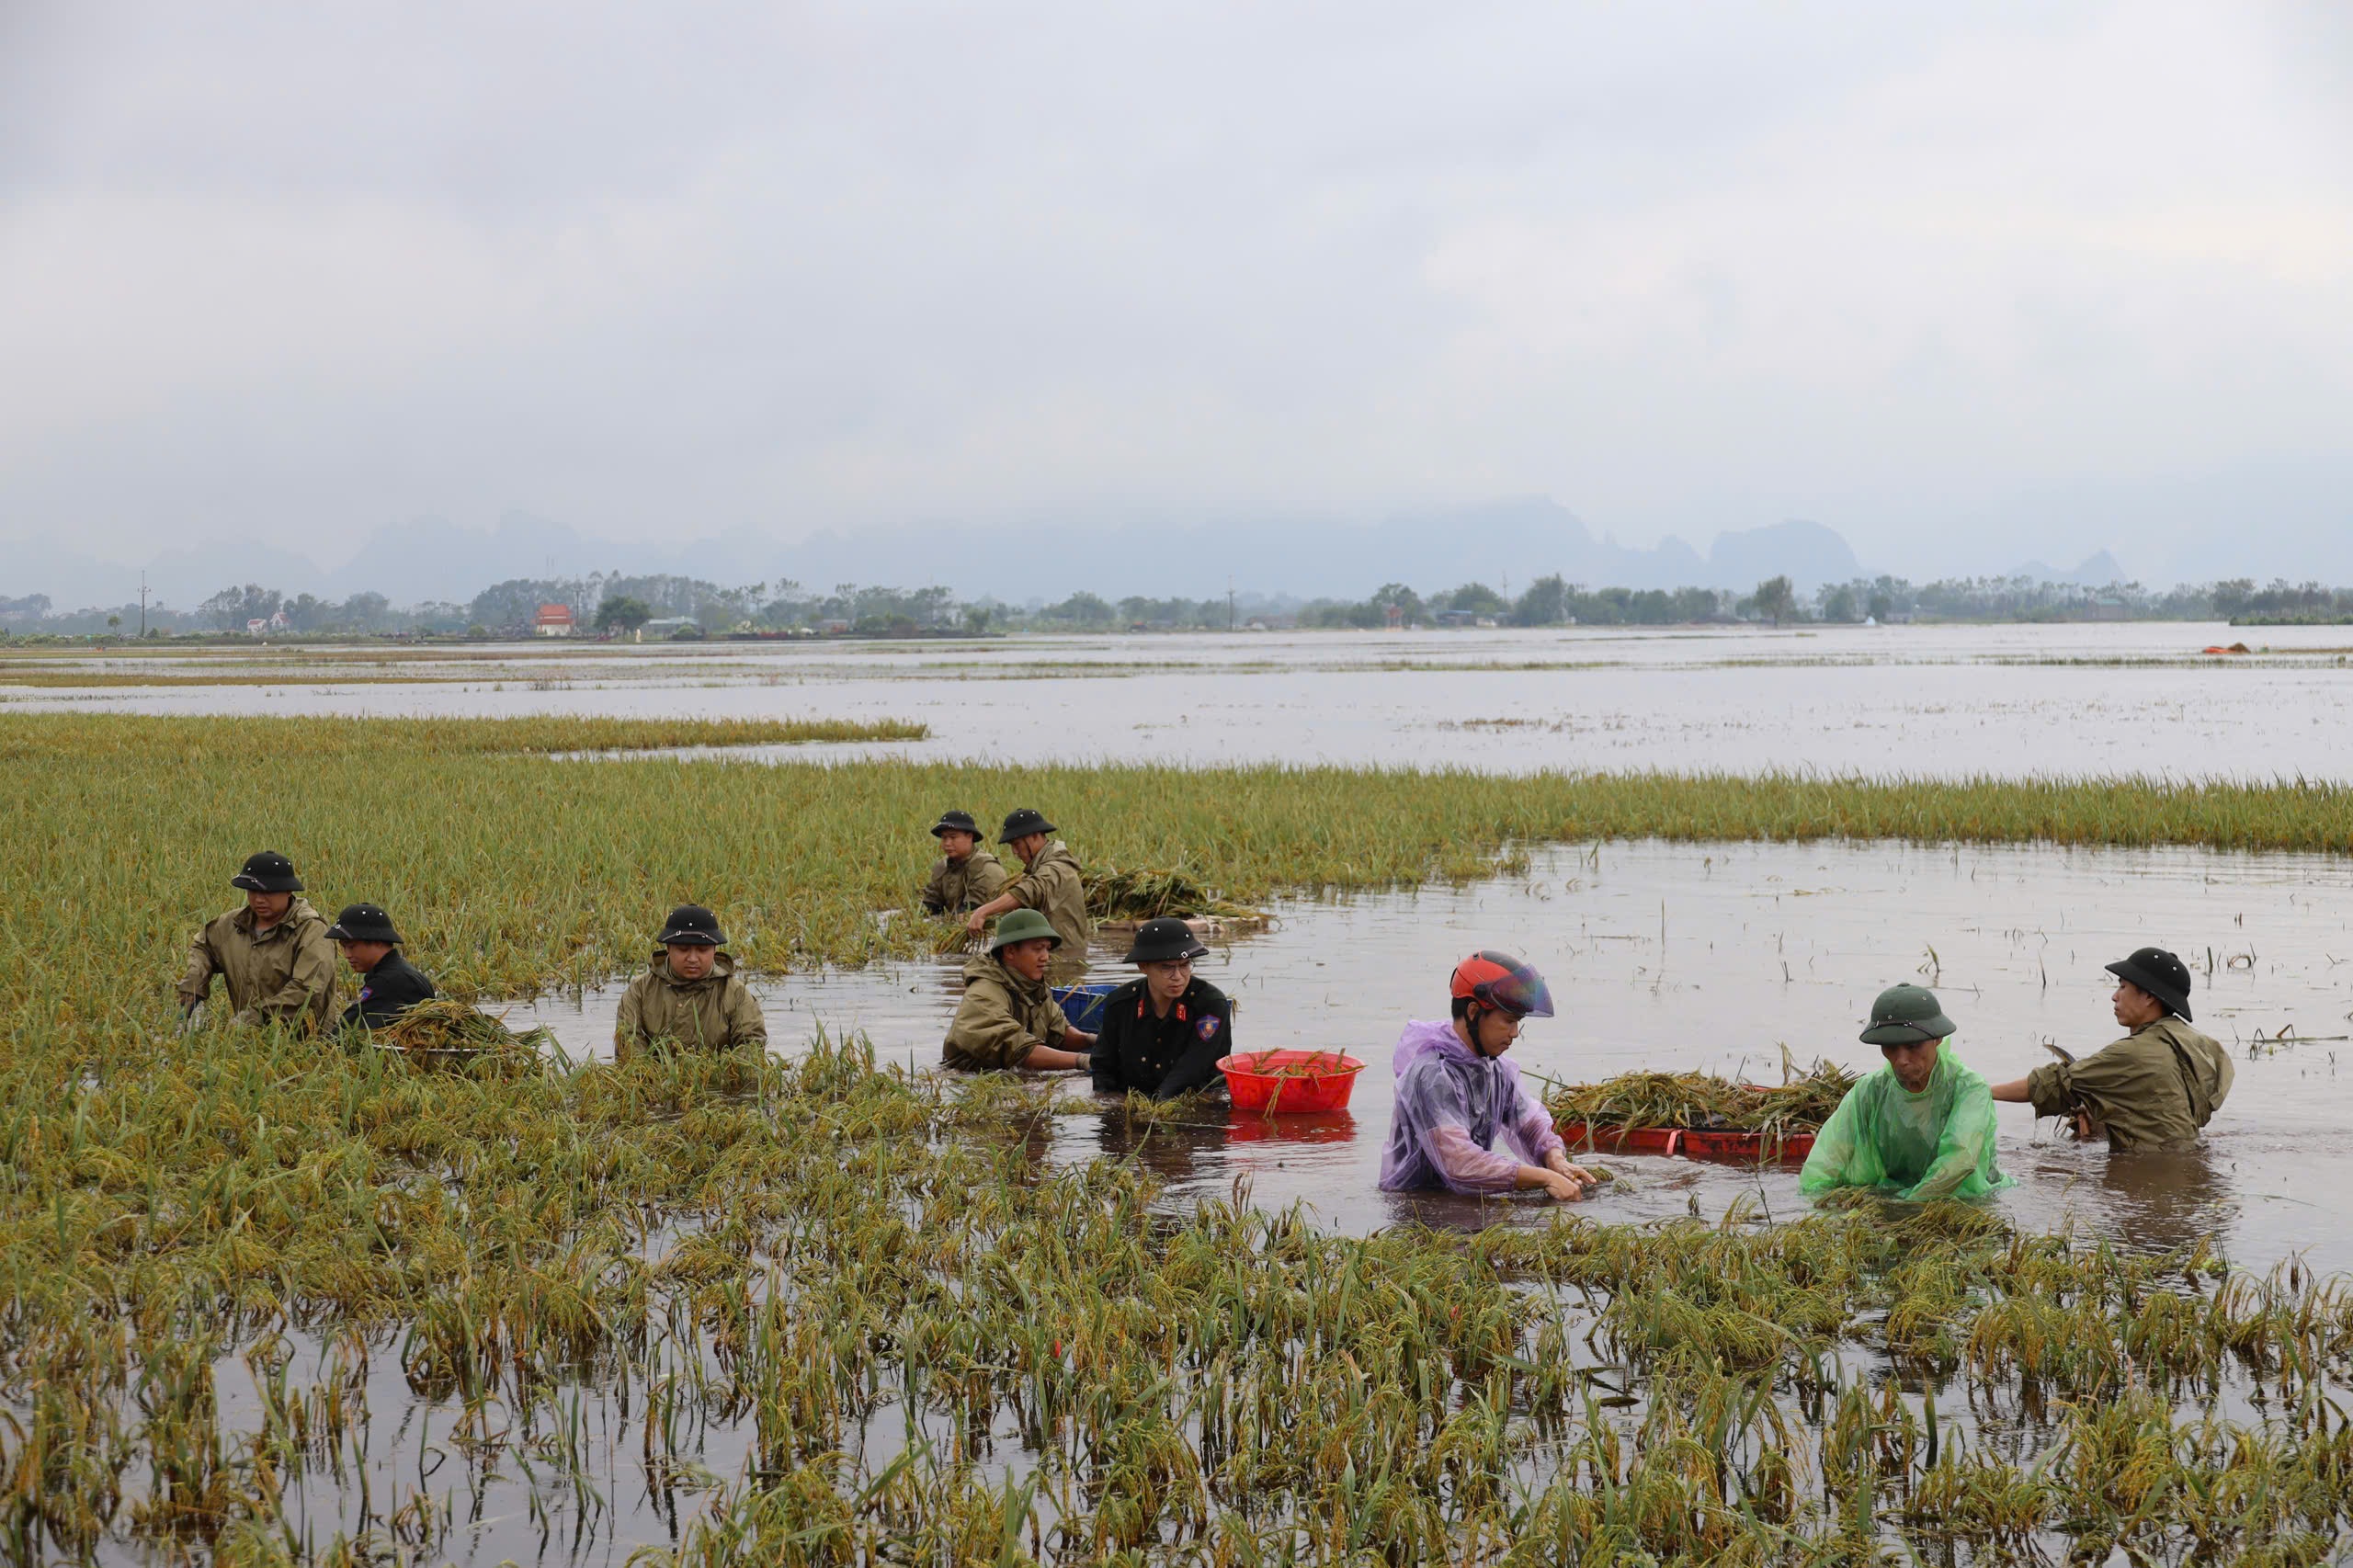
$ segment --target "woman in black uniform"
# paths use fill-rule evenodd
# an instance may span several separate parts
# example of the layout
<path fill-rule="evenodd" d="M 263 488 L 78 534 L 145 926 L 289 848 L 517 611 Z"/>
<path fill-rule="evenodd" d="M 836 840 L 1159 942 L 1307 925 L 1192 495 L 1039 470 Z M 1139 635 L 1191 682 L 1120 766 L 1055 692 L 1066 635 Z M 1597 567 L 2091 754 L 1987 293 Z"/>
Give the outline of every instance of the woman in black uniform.
<path fill-rule="evenodd" d="M 1099 1038 L 1091 1058 L 1093 1088 L 1116 1094 L 1134 1090 L 1163 1099 L 1222 1083 L 1215 1062 L 1232 1051 L 1232 1003 L 1217 987 L 1192 975 L 1192 960 L 1209 952 L 1181 918 L 1165 917 L 1147 922 L 1139 930 L 1125 960 L 1138 965 L 1143 975 L 1112 992 L 1104 1004 Z"/>

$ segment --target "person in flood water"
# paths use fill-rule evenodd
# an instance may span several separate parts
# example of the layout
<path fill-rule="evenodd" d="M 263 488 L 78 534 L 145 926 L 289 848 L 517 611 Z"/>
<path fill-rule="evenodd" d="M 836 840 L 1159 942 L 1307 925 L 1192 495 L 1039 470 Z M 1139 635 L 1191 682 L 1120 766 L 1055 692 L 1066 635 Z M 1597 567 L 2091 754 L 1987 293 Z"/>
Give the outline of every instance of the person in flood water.
<path fill-rule="evenodd" d="M 1901 983 L 1879 994 L 1859 1040 L 1881 1048 L 1885 1062 L 1856 1082 L 1820 1132 L 1800 1175 L 1801 1190 L 1812 1197 L 1841 1187 L 1860 1187 L 1915 1201 L 1975 1198 L 2015 1183 L 1995 1165 L 1994 1101 L 1987 1084 L 1944 1044 L 1957 1029 L 1930 990 Z"/>
<path fill-rule="evenodd" d="M 762 1009 L 736 971 L 733 956 L 720 950 L 727 944 L 713 911 L 701 905 L 682 905 L 673 910 L 657 939 L 648 970 L 635 977 L 622 996 L 616 1018 L 616 1062 L 627 1062 L 639 1049 L 662 1040 L 685 1049 L 724 1051 L 749 1044 L 766 1047 L 767 1034 Z"/>
<path fill-rule="evenodd" d="M 1554 1016 L 1548 986 L 1532 966 L 1506 955 L 1483 950 L 1462 960 L 1451 973 L 1451 1019 L 1408 1022 L 1394 1053 L 1395 1105 L 1378 1183 L 1384 1191 L 1444 1188 L 1471 1194 L 1540 1188 L 1561 1201 L 1578 1201 L 1597 1183 L 1591 1174 L 1569 1162 L 1564 1144 L 1540 1104 L 1522 1087 L 1516 1065 L 1504 1060 L 1527 1017 Z M 1499 1133 L 1517 1153 L 1495 1149 Z"/>
<path fill-rule="evenodd" d="M 290 859 L 278 851 L 264 850 L 250 856 L 230 883 L 245 894 L 244 905 L 210 922 L 194 937 L 177 990 L 186 1028 L 194 1027 L 197 1011 L 210 994 L 216 975 L 223 981 L 237 1026 L 256 1028 L 274 1023 L 308 1028 L 324 1027 L 331 1015 L 335 985 L 335 956 L 328 942 L 327 921 L 301 895 L 305 889 Z"/>
<path fill-rule="evenodd" d="M 2218 1042 L 2190 1026 L 2190 973 L 2178 957 L 2163 949 L 2145 947 L 2106 967 L 2119 981 L 2111 998 L 2113 1016 L 2128 1035 L 2085 1058 L 2051 1063 L 1991 1089 L 1995 1100 L 2033 1105 L 2037 1117 L 2068 1116 L 2077 1137 L 2106 1135 L 2112 1152 L 2142 1147 L 2190 1147 L 2233 1086 L 2234 1066 Z"/>
<path fill-rule="evenodd" d="M 963 915 L 995 898 L 1006 886 L 1010 877 L 992 852 L 979 846 L 980 828 L 972 814 L 961 810 L 948 810 L 930 831 L 939 843 L 943 854 L 935 863 L 919 899 L 928 914 Z"/>
<path fill-rule="evenodd" d="M 1021 1069 L 1034 1071 L 1085 1069 L 1096 1038 L 1071 1026 L 1047 984 L 1046 972 L 1053 951 L 1063 940 L 1043 914 L 1017 909 L 998 922 L 986 956 L 972 958 L 963 968 L 964 994 L 943 1041 L 943 1065 L 955 1070 Z"/>
<path fill-rule="evenodd" d="M 1114 990 L 1105 1001 L 1100 1035 L 1091 1054 L 1093 1089 L 1121 1094 L 1132 1089 L 1162 1100 L 1221 1083 L 1216 1062 L 1232 1051 L 1232 1003 L 1219 988 L 1193 974 L 1193 960 L 1209 952 L 1183 918 L 1161 917 L 1143 924 L 1123 960 L 1139 966 L 1143 975 Z"/>
<path fill-rule="evenodd" d="M 338 946 L 358 982 L 358 997 L 340 1017 L 338 1028 L 376 1029 L 392 1022 L 416 1004 L 436 998 L 435 984 L 399 951 L 404 941 L 383 908 L 365 902 L 346 905 L 324 936 Z"/>
<path fill-rule="evenodd" d="M 1056 966 L 1083 971 L 1094 926 L 1086 903 L 1082 868 L 1065 844 L 1051 835 L 1059 831 L 1040 811 L 1022 807 L 1006 816 L 998 843 L 1011 847 L 1026 868 L 1002 892 L 972 911 L 967 918 L 968 931 L 978 936 L 995 916 L 1026 908 L 1043 914 L 1062 940 Z"/>

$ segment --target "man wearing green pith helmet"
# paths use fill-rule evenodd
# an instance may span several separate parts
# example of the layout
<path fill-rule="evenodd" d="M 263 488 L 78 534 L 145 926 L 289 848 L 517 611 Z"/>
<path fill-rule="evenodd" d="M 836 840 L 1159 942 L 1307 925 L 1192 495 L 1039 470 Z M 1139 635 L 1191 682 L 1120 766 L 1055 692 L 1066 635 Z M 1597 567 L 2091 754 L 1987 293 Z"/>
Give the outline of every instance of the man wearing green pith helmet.
<path fill-rule="evenodd" d="M 1995 1165 L 1995 1105 L 1987 1081 L 1963 1064 L 1947 1043 L 1957 1028 L 1930 990 L 1901 983 L 1879 994 L 1860 1040 L 1880 1048 L 1885 1062 L 1855 1084 L 1822 1130 L 1801 1174 L 1801 1190 L 1814 1196 L 1840 1187 L 1861 1187 L 1912 1201 L 1975 1198 L 2015 1183 Z"/>

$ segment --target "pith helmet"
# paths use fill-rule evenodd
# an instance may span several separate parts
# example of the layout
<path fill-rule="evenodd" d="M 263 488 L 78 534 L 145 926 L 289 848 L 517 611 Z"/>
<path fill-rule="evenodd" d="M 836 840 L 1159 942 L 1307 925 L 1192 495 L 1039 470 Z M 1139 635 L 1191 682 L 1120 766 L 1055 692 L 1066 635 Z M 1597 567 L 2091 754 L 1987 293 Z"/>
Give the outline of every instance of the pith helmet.
<path fill-rule="evenodd" d="M 727 940 L 712 911 L 703 906 L 683 905 L 672 910 L 662 934 L 655 939 L 660 946 L 683 945 L 724 946 Z"/>
<path fill-rule="evenodd" d="M 1937 996 L 1927 988 L 1906 983 L 1895 985 L 1881 992 L 1873 1003 L 1870 1022 L 1859 1037 L 1862 1042 L 1879 1046 L 1915 1044 L 1929 1040 L 1939 1040 L 1956 1032 L 1957 1027 L 1942 1011 Z"/>
<path fill-rule="evenodd" d="M 2191 987 L 2191 975 L 2180 959 L 2169 951 L 2152 947 L 2137 949 L 2127 958 L 2105 966 L 2109 971 L 2142 989 L 2186 1022 L 2193 1020 L 2188 999 Z"/>
<path fill-rule="evenodd" d="M 1040 812 L 1030 808 L 1019 808 L 1006 816 L 998 843 L 1010 844 L 1016 840 L 1032 834 L 1051 834 L 1059 830 Z"/>
<path fill-rule="evenodd" d="M 1030 909 L 1017 909 L 1006 914 L 997 921 L 988 945 L 988 951 L 993 954 L 1009 945 L 1040 937 L 1048 939 L 1058 949 L 1063 940 L 1042 913 Z"/>
<path fill-rule="evenodd" d="M 358 903 L 346 906 L 325 934 L 328 940 L 377 942 L 398 945 L 404 942 L 384 909 L 371 903 Z"/>
<path fill-rule="evenodd" d="M 961 810 L 949 810 L 943 812 L 938 823 L 929 830 L 934 836 L 941 836 L 950 831 L 965 833 L 978 839 L 981 834 L 976 822 L 970 812 Z"/>
<path fill-rule="evenodd" d="M 231 886 L 241 889 L 272 893 L 302 892 L 304 888 L 290 859 L 280 852 L 265 850 L 248 857 L 239 873 L 232 879 Z"/>
<path fill-rule="evenodd" d="M 1153 919 L 1143 924 L 1137 931 L 1131 949 L 1122 961 L 1134 964 L 1176 961 L 1203 956 L 1209 951 L 1184 919 L 1170 916 Z"/>

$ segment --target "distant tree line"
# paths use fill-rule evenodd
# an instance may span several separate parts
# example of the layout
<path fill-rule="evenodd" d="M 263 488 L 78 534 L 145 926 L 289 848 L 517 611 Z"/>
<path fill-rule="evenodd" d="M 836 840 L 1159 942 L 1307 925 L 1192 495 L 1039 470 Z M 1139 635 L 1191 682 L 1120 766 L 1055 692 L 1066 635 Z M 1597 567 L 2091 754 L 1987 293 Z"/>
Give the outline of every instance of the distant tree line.
<path fill-rule="evenodd" d="M 149 634 L 243 633 L 258 621 L 273 635 L 511 635 L 529 631 L 540 606 L 562 603 L 589 631 L 690 637 L 809 630 L 889 633 L 925 631 L 1195 630 L 1257 625 L 1370 629 L 1456 625 L 1643 626 L 1745 622 L 1841 624 L 1933 620 L 2225 619 L 2261 624 L 2353 621 L 2353 589 L 2242 578 L 2155 591 L 2130 582 L 2096 589 L 2019 577 L 1947 578 L 1918 585 L 1890 574 L 1822 585 L 1802 596 L 1785 575 L 1764 580 L 1752 590 L 1588 588 L 1554 574 L 1539 577 L 1514 597 L 1477 581 L 1427 594 L 1393 582 L 1362 600 L 1277 601 L 1251 594 L 1211 598 L 1129 597 L 1114 600 L 1089 592 L 1015 607 L 988 597 L 966 601 L 943 585 L 909 589 L 847 584 L 819 591 L 789 580 L 729 586 L 685 575 L 600 574 L 506 580 L 468 599 L 394 607 L 383 594 L 364 591 L 337 601 L 248 584 L 225 587 L 186 611 L 151 601 L 142 614 Z M 142 615 L 138 603 L 59 612 L 46 594 L 0 597 L 0 634 L 134 635 Z"/>

